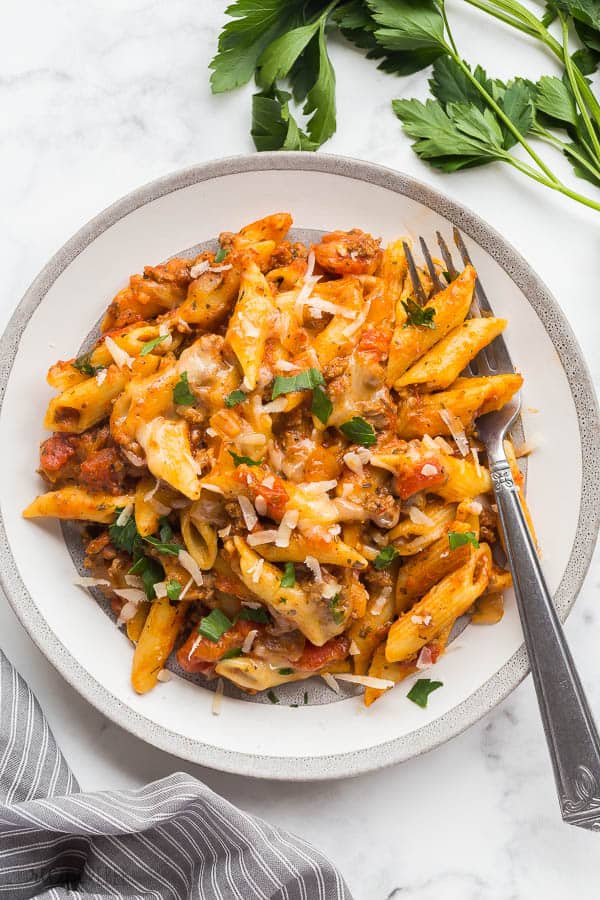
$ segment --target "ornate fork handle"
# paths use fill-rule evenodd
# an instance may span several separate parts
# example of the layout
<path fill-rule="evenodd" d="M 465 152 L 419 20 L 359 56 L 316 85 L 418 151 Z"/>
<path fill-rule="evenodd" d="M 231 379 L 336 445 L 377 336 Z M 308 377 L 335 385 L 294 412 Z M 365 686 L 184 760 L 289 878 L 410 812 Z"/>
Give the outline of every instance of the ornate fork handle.
<path fill-rule="evenodd" d="M 562 816 L 566 822 L 594 830 L 600 830 L 600 740 L 578 675 L 539 563 L 538 556 L 525 519 L 511 471 L 503 452 L 499 449 L 490 458 L 491 470 L 498 510 L 506 541 L 506 551 L 512 575 L 535 687 L 558 790 Z"/>

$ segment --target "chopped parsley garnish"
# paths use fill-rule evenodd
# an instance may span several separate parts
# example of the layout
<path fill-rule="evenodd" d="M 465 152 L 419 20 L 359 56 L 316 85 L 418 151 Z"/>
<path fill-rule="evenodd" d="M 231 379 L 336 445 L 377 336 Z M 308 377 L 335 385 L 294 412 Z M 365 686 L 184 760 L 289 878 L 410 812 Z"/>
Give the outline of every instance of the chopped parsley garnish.
<path fill-rule="evenodd" d="M 262 459 L 258 460 L 255 460 L 247 456 L 236 454 L 233 450 L 228 450 L 228 452 L 231 456 L 233 460 L 236 467 L 243 464 L 250 466 L 258 466 L 262 465 Z"/>
<path fill-rule="evenodd" d="M 285 571 L 282 577 L 280 582 L 281 586 L 287 588 L 291 588 L 295 586 L 296 582 L 295 567 L 293 562 L 285 562 Z"/>
<path fill-rule="evenodd" d="M 171 601 L 177 601 L 182 590 L 182 585 L 177 579 L 171 578 L 166 585 L 166 592 L 167 598 Z"/>
<path fill-rule="evenodd" d="M 279 703 L 279 699 L 276 695 L 273 690 L 269 690 L 267 694 L 267 696 L 269 700 L 272 704 L 277 704 Z"/>
<path fill-rule="evenodd" d="M 242 655 L 242 651 L 241 647 L 234 647 L 225 652 L 221 657 L 221 660 L 236 658 Z"/>
<path fill-rule="evenodd" d="M 443 270 L 442 274 L 448 285 L 449 284 L 450 284 L 452 279 L 451 278 L 450 274 L 447 270 Z"/>
<path fill-rule="evenodd" d="M 229 249 L 221 247 L 215 255 L 214 260 L 215 263 L 222 263 L 229 254 Z"/>
<path fill-rule="evenodd" d="M 188 406 L 195 403 L 195 397 L 190 391 L 187 372 L 183 372 L 173 390 L 173 400 L 176 405 Z"/>
<path fill-rule="evenodd" d="M 135 550 L 141 546 L 141 537 L 137 529 L 134 515 L 132 514 L 124 525 L 117 525 L 115 521 L 109 528 L 109 535 L 111 542 L 116 549 L 134 555 Z M 115 510 L 117 520 L 123 509 L 119 508 Z"/>
<path fill-rule="evenodd" d="M 417 680 L 408 693 L 407 698 L 422 708 L 426 708 L 429 695 L 434 691 L 443 686 L 442 681 L 433 681 L 428 678 L 423 678 Z"/>
<path fill-rule="evenodd" d="M 164 341 L 171 336 L 169 334 L 165 334 L 157 337 L 145 343 L 140 351 L 140 356 L 143 357 L 149 354 L 156 346 Z"/>
<path fill-rule="evenodd" d="M 333 405 L 325 389 L 321 385 L 317 385 L 314 389 L 312 398 L 311 411 L 314 416 L 325 425 L 326 425 L 329 418 L 333 410 Z"/>
<path fill-rule="evenodd" d="M 234 390 L 228 394 L 225 398 L 225 406 L 228 408 L 232 408 L 239 404 L 243 402 L 247 399 L 246 394 L 241 390 Z"/>
<path fill-rule="evenodd" d="M 82 374 L 90 377 L 95 375 L 99 371 L 107 367 L 103 365 L 97 366 L 92 365 L 91 360 L 91 352 L 88 352 L 75 359 L 72 365 L 76 369 Z"/>
<path fill-rule="evenodd" d="M 258 623 L 266 623 L 270 622 L 270 617 L 267 611 L 261 607 L 256 609 L 249 607 L 243 607 L 237 615 L 237 619 Z"/>
<path fill-rule="evenodd" d="M 155 550 L 159 553 L 167 555 L 178 556 L 180 551 L 184 549 L 181 545 L 161 540 L 153 536 L 147 536 L 142 539 L 155 548 Z"/>
<path fill-rule="evenodd" d="M 282 668 L 278 669 L 278 674 L 285 676 L 289 675 L 294 674 L 295 670 L 294 669 L 289 667 L 284 667 L 286 668 Z"/>
<path fill-rule="evenodd" d="M 354 443 L 367 447 L 371 446 L 376 443 L 377 438 L 373 427 L 361 417 L 354 417 L 341 425 L 340 429 L 346 438 Z"/>
<path fill-rule="evenodd" d="M 159 519 L 159 534 L 161 542 L 169 542 L 173 535 L 173 531 L 171 526 L 167 517 L 166 516 Z"/>
<path fill-rule="evenodd" d="M 316 368 L 311 368 L 296 375 L 288 376 L 277 376 L 274 380 L 271 398 L 273 400 L 282 395 L 296 391 L 313 389 L 325 383 L 323 376 Z"/>
<path fill-rule="evenodd" d="M 392 545 L 388 545 L 380 551 L 373 561 L 374 567 L 378 570 L 382 570 L 391 564 L 391 563 L 399 554 L 398 550 Z"/>
<path fill-rule="evenodd" d="M 333 619 L 336 624 L 341 624 L 345 617 L 345 611 L 339 608 L 341 598 L 341 594 L 339 592 L 330 599 L 329 604 Z"/>
<path fill-rule="evenodd" d="M 201 619 L 198 629 L 199 633 L 211 641 L 217 643 L 225 632 L 232 628 L 232 623 L 226 615 L 219 609 L 213 609 L 209 615 Z"/>
<path fill-rule="evenodd" d="M 450 550 L 454 550 L 461 546 L 472 544 L 474 548 L 479 548 L 479 542 L 475 533 L 471 531 L 465 532 L 460 532 L 448 531 L 448 537 Z"/>
<path fill-rule="evenodd" d="M 432 307 L 420 307 L 412 298 L 408 298 L 407 301 L 402 301 L 402 306 L 407 314 L 407 318 L 405 323 L 405 327 L 412 326 L 424 327 L 435 330 L 436 326 L 433 320 L 436 313 L 436 309 Z"/>
<path fill-rule="evenodd" d="M 134 563 L 128 573 L 140 576 L 142 580 L 145 593 L 149 600 L 155 599 L 154 585 L 164 579 L 164 572 L 161 565 L 157 561 L 145 556 L 141 555 Z"/>

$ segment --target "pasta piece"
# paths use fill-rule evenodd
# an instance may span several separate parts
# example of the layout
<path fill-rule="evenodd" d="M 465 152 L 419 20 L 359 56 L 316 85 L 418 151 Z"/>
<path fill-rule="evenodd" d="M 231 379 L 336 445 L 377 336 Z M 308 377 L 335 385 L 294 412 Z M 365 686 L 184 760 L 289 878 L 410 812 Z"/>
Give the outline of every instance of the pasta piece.
<path fill-rule="evenodd" d="M 210 570 L 213 566 L 217 555 L 218 545 L 217 537 L 215 528 L 206 523 L 195 521 L 190 510 L 184 510 L 180 516 L 180 526 L 186 548 L 197 564 L 200 569 L 205 571 Z"/>
<path fill-rule="evenodd" d="M 287 212 L 268 215 L 244 226 L 237 235 L 232 235 L 232 244 L 235 249 L 245 249 L 258 243 L 269 242 L 277 244 L 283 241 L 293 222 L 291 215 Z"/>
<path fill-rule="evenodd" d="M 163 668 L 174 646 L 184 621 L 187 607 L 185 602 L 173 604 L 166 598 L 153 600 L 134 652 L 131 680 L 134 690 L 140 694 L 146 693 L 155 686 L 159 671 Z"/>
<path fill-rule="evenodd" d="M 221 273 L 205 272 L 190 284 L 186 299 L 171 315 L 171 320 L 174 324 L 179 320 L 206 330 L 211 330 L 217 327 L 227 316 L 230 312 L 238 295 L 240 287 L 240 274 L 237 267 Z"/>
<path fill-rule="evenodd" d="M 488 584 L 492 565 L 491 553 L 488 544 L 481 544 L 478 550 L 471 547 L 470 558 L 462 566 L 446 576 L 432 588 L 407 612 L 394 622 L 389 632 L 386 645 L 386 659 L 390 662 L 402 661 L 411 657 L 469 609 L 475 601 L 484 591 Z"/>
<path fill-rule="evenodd" d="M 409 609 L 418 598 L 423 596 L 442 579 L 465 563 L 469 559 L 471 544 L 465 544 L 451 551 L 447 534 L 448 531 L 471 531 L 470 525 L 455 520 L 446 527 L 444 534 L 419 553 L 405 560 L 398 573 L 395 592 L 396 604 L 396 611 L 399 615 Z"/>
<path fill-rule="evenodd" d="M 385 586 L 376 597 L 371 597 L 370 602 L 365 615 L 360 619 L 355 620 L 348 631 L 348 635 L 358 651 L 352 657 L 355 674 L 363 675 L 367 673 L 373 653 L 378 645 L 384 640 L 393 620 L 394 612 L 394 598 L 391 586 Z"/>
<path fill-rule="evenodd" d="M 288 547 L 280 548 L 273 544 L 259 545 L 258 550 L 263 557 L 272 562 L 286 562 L 303 563 L 307 556 L 312 556 L 317 559 L 320 564 L 341 566 L 360 570 L 367 567 L 368 561 L 355 549 L 337 538 L 331 538 L 328 542 L 322 536 L 308 538 L 301 534 L 292 533 Z"/>
<path fill-rule="evenodd" d="M 267 661 L 244 656 L 222 660 L 215 667 L 216 674 L 227 679 L 249 693 L 256 693 L 283 684 L 303 680 L 311 676 L 313 672 L 282 674 L 275 668 L 270 667 Z"/>
<path fill-rule="evenodd" d="M 126 622 L 126 629 L 128 638 L 135 644 L 137 643 L 140 637 L 152 603 L 144 601 L 140 603 L 139 602 L 135 615 Z"/>
<path fill-rule="evenodd" d="M 426 504 L 422 511 L 430 523 L 414 522 L 409 516 L 388 533 L 388 538 L 401 556 L 406 557 L 419 553 L 432 544 L 443 534 L 447 531 L 455 516 L 456 506 L 437 500 L 432 500 Z"/>
<path fill-rule="evenodd" d="M 490 492 L 492 488 L 492 482 L 488 469 L 482 465 L 477 465 L 469 459 L 461 459 L 445 454 L 444 455 L 443 467 L 448 477 L 445 483 L 433 489 L 436 494 L 451 502 L 457 502 Z"/>
<path fill-rule="evenodd" d="M 249 390 L 256 388 L 258 373 L 263 360 L 270 319 L 274 309 L 274 305 L 271 288 L 255 263 L 251 261 L 242 273 L 239 297 L 227 328 L 226 341 L 236 354 L 244 375 L 244 385 Z"/>
<path fill-rule="evenodd" d="M 506 456 L 510 466 L 513 479 L 518 489 L 519 497 L 525 518 L 535 545 L 539 554 L 539 547 L 533 523 L 523 490 L 524 480 L 523 474 L 520 470 L 512 441 L 507 439 L 503 443 Z M 504 546 L 504 535 L 500 526 L 500 536 Z"/>
<path fill-rule="evenodd" d="M 393 385 L 397 390 L 410 385 L 420 385 L 421 390 L 428 392 L 447 389 L 458 377 L 480 350 L 486 346 L 503 331 L 507 324 L 507 319 L 489 318 L 480 317 L 466 320 L 435 345 L 406 371 Z"/>
<path fill-rule="evenodd" d="M 160 516 L 150 499 L 146 499 L 156 488 L 157 483 L 155 478 L 149 476 L 140 479 L 137 483 L 135 497 L 135 516 L 136 528 L 141 536 L 146 536 L 155 534 L 158 529 Z"/>
<path fill-rule="evenodd" d="M 446 410 L 461 421 L 466 431 L 472 430 L 475 419 L 479 416 L 502 408 L 520 388 L 523 382 L 521 375 L 515 374 L 505 374 L 496 376 L 465 378 L 458 379 L 447 391 L 424 395 L 408 395 L 399 405 L 397 423 L 397 435 L 407 440 L 427 435 L 449 435 L 451 432 L 448 424 L 440 413 Z"/>
<path fill-rule="evenodd" d="M 434 309 L 433 328 L 411 325 L 407 326 L 405 322 L 397 323 L 391 342 L 387 373 L 387 384 L 393 386 L 407 369 L 433 346 L 464 320 L 470 308 L 476 277 L 475 269 L 468 265 L 463 272 L 444 290 L 433 296 L 426 305 L 425 309 Z"/>
<path fill-rule="evenodd" d="M 385 643 L 381 643 L 375 653 L 368 674 L 373 677 L 390 680 L 397 684 L 411 675 L 419 671 L 416 664 L 416 660 L 407 660 L 400 662 L 388 662 L 385 655 Z M 444 652 L 452 629 L 453 622 L 447 627 L 432 641 L 427 645 L 431 652 L 432 662 L 435 663 Z M 369 707 L 377 699 L 390 688 L 384 689 L 366 687 L 364 697 L 365 706 Z"/>
<path fill-rule="evenodd" d="M 51 366 L 48 371 L 46 380 L 49 386 L 62 392 L 82 382 L 88 377 L 73 365 L 74 360 L 70 361 L 60 361 Z"/>
<path fill-rule="evenodd" d="M 191 453 L 187 423 L 183 420 L 172 421 L 160 416 L 139 427 L 137 431 L 137 439 L 146 453 L 148 467 L 155 478 L 163 480 L 190 499 L 199 499 L 201 492 L 201 485 L 198 475 L 198 467 Z"/>
<path fill-rule="evenodd" d="M 233 542 L 240 556 L 240 574 L 245 585 L 265 603 L 274 609 L 277 615 L 288 620 L 296 627 L 316 646 L 322 646 L 331 638 L 344 631 L 347 615 L 344 601 L 339 601 L 333 609 L 328 600 L 316 593 L 307 593 L 297 586 L 289 588 L 281 587 L 282 571 L 265 560 L 259 570 L 258 581 L 254 580 L 257 565 L 261 559 L 242 538 L 236 537 Z"/>
<path fill-rule="evenodd" d="M 89 377 L 70 388 L 51 400 L 48 406 L 44 421 L 44 427 L 51 431 L 75 433 L 79 434 L 97 424 L 108 416 L 112 408 L 113 400 L 122 392 L 127 380 L 127 375 L 114 364 L 106 368 L 104 380 L 99 381 L 97 377 Z"/>
<path fill-rule="evenodd" d="M 384 294 L 386 307 L 389 311 L 389 320 L 393 321 L 396 309 L 401 298 L 403 287 L 408 271 L 408 265 L 403 246 L 403 240 L 401 239 L 389 243 L 384 252 L 381 269 L 384 286 Z"/>
<path fill-rule="evenodd" d="M 334 304 L 343 309 L 347 314 L 335 313 L 325 328 L 314 338 L 313 345 L 321 367 L 327 365 L 337 356 L 348 355 L 356 344 L 359 336 L 359 329 L 355 327 L 359 315 L 364 304 L 362 284 L 358 278 L 350 276 L 336 281 L 326 282 L 318 286 L 318 297 Z"/>
<path fill-rule="evenodd" d="M 63 519 L 70 519 L 108 524 L 113 522 L 117 509 L 126 507 L 134 501 L 134 494 L 118 496 L 102 493 L 91 493 L 78 486 L 68 486 L 55 491 L 48 492 L 37 497 L 23 512 L 24 518 L 52 517 Z"/>

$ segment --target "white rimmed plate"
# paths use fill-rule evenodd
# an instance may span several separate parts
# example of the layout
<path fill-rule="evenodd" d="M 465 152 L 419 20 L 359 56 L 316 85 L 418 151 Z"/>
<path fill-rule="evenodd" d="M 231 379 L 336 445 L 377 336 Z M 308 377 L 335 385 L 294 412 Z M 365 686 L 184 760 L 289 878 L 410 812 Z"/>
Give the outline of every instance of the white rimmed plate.
<path fill-rule="evenodd" d="M 479 218 L 455 202 L 415 180 L 375 165 L 319 154 L 263 154 L 220 161 L 180 172 L 141 188 L 107 209 L 75 235 L 45 267 L 20 303 L 1 341 L 0 386 L 3 395 L 0 428 L 3 463 L 0 472 L 2 582 L 14 609 L 35 642 L 67 680 L 104 714 L 143 739 L 186 759 L 226 771 L 280 779 L 327 778 L 355 774 L 412 757 L 434 747 L 462 731 L 504 698 L 528 672 L 515 602 L 509 595 L 504 620 L 494 628 L 466 628 L 434 671 L 443 684 L 423 711 L 406 700 L 407 683 L 366 710 L 356 697 L 293 707 L 226 698 L 219 717 L 211 715 L 213 693 L 177 677 L 141 698 L 130 687 L 131 648 L 100 608 L 72 584 L 76 569 L 58 523 L 23 521 L 21 511 L 42 487 L 36 469 L 43 414 L 51 393 L 43 378 L 54 360 L 72 356 L 128 275 L 271 212 L 289 209 L 298 228 L 325 230 L 357 226 L 388 239 L 403 234 L 432 236 L 438 228 L 449 238 L 452 224 L 460 226 L 497 314 L 510 319 L 506 337 L 515 362 L 525 378 L 523 423 L 526 437 L 540 444 L 528 464 L 528 495 L 543 552 L 543 566 L 562 618 L 566 617 L 584 577 L 598 530 L 599 418 L 593 391 L 579 348 L 556 302 L 519 254 Z"/>

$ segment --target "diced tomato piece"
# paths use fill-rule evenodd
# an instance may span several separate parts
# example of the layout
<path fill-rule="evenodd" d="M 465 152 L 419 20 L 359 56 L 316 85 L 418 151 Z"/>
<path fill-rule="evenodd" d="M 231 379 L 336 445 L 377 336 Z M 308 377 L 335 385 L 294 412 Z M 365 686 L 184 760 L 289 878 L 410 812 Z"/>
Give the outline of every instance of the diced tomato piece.
<path fill-rule="evenodd" d="M 293 667 L 301 671 L 314 671 L 319 669 L 336 661 L 344 659 L 347 655 L 349 650 L 350 642 L 349 638 L 344 635 L 332 639 L 328 641 L 323 645 L 319 647 L 307 641 L 301 657 L 295 663 Z"/>
<path fill-rule="evenodd" d="M 392 331 L 388 328 L 372 326 L 367 326 L 363 331 L 360 337 L 357 348 L 357 352 L 367 355 L 375 361 L 381 362 L 387 358 L 392 335 Z"/>
<path fill-rule="evenodd" d="M 244 620 L 240 620 L 221 636 L 216 643 L 205 637 L 201 637 L 197 632 L 192 632 L 186 641 L 177 653 L 177 660 L 184 670 L 192 673 L 206 671 L 207 663 L 209 668 L 218 662 L 224 654 L 233 649 L 241 648 L 245 638 L 250 631 L 257 628 L 257 624 Z"/>
<path fill-rule="evenodd" d="M 406 462 L 402 469 L 396 476 L 394 485 L 395 493 L 403 500 L 422 490 L 432 490 L 446 482 L 447 477 L 440 458 L 433 455 L 428 455 L 415 460 L 406 457 Z"/>
<path fill-rule="evenodd" d="M 266 501 L 266 514 L 275 521 L 280 521 L 284 514 L 289 497 L 282 479 L 277 476 L 271 475 L 274 483 L 270 486 L 265 486 L 251 467 L 244 465 L 239 465 L 236 470 L 235 476 L 237 480 L 246 486 L 253 502 L 260 496 Z"/>

